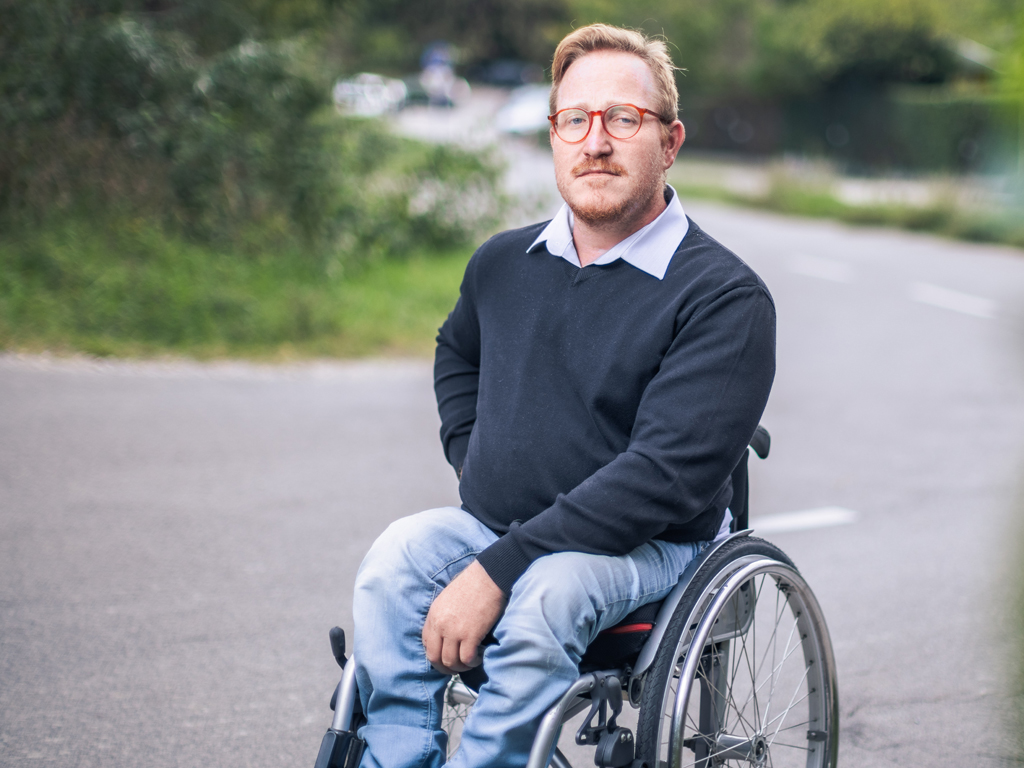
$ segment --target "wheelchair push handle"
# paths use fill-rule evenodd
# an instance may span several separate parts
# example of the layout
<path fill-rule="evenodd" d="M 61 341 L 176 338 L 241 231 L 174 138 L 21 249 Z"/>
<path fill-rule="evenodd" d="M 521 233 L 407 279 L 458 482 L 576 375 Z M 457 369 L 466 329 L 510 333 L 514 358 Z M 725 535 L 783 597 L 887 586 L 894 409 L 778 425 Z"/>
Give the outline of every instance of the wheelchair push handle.
<path fill-rule="evenodd" d="M 346 640 L 344 630 L 336 626 L 329 631 L 330 642 L 333 656 L 341 668 L 344 669 L 347 661 L 346 652 Z"/>
<path fill-rule="evenodd" d="M 342 679 L 336 688 L 331 700 L 330 707 L 335 713 L 331 726 L 323 738 L 316 760 L 314 768 L 358 768 L 366 743 L 359 738 L 353 726 L 353 715 L 358 706 L 355 681 L 356 663 L 346 657 L 346 641 L 344 631 L 338 627 L 333 627 L 329 634 L 332 653 L 336 661 L 343 670 Z"/>
<path fill-rule="evenodd" d="M 766 429 L 759 424 L 749 443 L 750 447 L 760 459 L 767 459 L 770 450 L 771 440 L 770 435 Z"/>

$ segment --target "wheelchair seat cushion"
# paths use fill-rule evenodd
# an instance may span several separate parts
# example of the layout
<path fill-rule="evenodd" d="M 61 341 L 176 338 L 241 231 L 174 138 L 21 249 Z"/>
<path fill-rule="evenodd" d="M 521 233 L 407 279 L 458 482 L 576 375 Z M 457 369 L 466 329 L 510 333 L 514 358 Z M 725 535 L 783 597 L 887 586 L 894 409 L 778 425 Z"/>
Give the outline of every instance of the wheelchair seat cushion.
<path fill-rule="evenodd" d="M 628 615 L 616 625 L 601 632 L 587 649 L 580 663 L 580 672 L 585 673 L 598 670 L 618 668 L 633 664 L 651 633 L 659 610 L 663 601 L 658 601 L 640 607 Z"/>

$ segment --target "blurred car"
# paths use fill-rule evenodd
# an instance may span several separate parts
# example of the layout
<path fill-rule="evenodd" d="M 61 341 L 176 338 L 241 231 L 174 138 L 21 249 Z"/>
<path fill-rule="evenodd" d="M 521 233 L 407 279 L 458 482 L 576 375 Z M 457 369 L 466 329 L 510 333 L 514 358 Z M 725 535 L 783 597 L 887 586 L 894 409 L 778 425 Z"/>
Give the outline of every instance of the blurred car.
<path fill-rule="evenodd" d="M 361 73 L 353 77 L 336 81 L 332 93 L 335 105 L 339 112 L 365 117 L 376 116 L 399 110 L 405 105 L 408 93 L 407 87 L 404 81 L 372 73 Z"/>
<path fill-rule="evenodd" d="M 451 66 L 443 64 L 431 64 L 424 69 L 419 76 L 419 82 L 428 99 L 429 105 L 450 107 L 469 97 L 471 90 L 469 83 L 464 79 L 457 76 Z"/>
<path fill-rule="evenodd" d="M 496 127 L 503 132 L 523 135 L 547 131 L 550 125 L 548 118 L 550 85 L 537 84 L 520 87 L 512 91 L 509 98 L 496 114 Z"/>

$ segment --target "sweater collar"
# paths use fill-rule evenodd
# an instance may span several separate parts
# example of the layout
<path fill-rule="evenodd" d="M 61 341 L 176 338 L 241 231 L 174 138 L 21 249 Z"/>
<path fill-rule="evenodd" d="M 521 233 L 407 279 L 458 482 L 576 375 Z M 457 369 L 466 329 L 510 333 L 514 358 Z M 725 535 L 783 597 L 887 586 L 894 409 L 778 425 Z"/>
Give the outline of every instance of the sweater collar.
<path fill-rule="evenodd" d="M 688 231 L 688 221 L 675 191 L 670 185 L 666 185 L 670 195 L 666 208 L 655 220 L 615 245 L 592 264 L 597 265 L 608 264 L 620 259 L 660 280 L 664 278 L 673 255 Z M 572 237 L 573 215 L 564 202 L 559 211 L 527 249 L 528 254 L 544 244 L 551 255 L 559 256 L 575 266 L 581 267 Z"/>

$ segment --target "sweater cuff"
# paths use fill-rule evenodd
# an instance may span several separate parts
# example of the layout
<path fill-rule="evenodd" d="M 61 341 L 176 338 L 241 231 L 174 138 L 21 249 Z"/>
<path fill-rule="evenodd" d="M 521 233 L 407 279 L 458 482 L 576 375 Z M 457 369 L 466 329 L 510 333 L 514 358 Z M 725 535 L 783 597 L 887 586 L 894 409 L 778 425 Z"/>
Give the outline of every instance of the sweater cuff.
<path fill-rule="evenodd" d="M 511 533 L 506 534 L 478 554 L 477 560 L 497 586 L 509 597 L 514 584 L 530 565 L 533 560 L 524 552 L 519 543 Z"/>
<path fill-rule="evenodd" d="M 468 447 L 470 439 L 470 433 L 456 436 L 449 440 L 448 444 L 447 457 L 449 462 L 461 478 L 461 471 L 468 451 Z"/>

